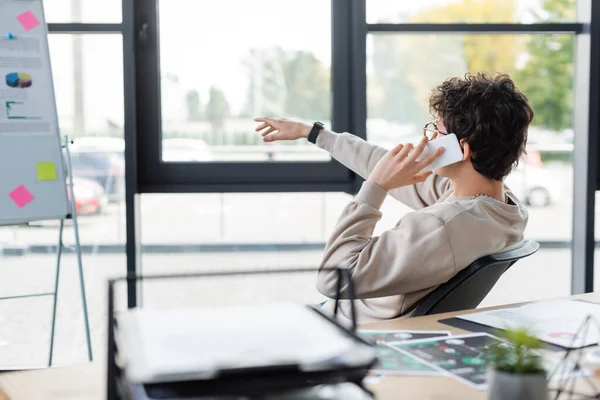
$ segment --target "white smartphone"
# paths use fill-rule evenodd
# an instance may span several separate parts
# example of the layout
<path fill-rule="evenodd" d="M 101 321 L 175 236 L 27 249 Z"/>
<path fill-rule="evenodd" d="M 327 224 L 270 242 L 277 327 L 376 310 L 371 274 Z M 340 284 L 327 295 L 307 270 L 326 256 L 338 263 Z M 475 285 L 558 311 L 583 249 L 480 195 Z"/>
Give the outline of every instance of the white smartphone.
<path fill-rule="evenodd" d="M 416 161 L 419 161 L 431 154 L 440 147 L 444 147 L 444 152 L 431 164 L 421 171 L 426 172 L 431 171 L 461 161 L 463 157 L 463 153 L 458 140 L 455 134 L 446 134 L 448 135 L 443 135 L 439 138 L 429 141 L 423 152 Z"/>

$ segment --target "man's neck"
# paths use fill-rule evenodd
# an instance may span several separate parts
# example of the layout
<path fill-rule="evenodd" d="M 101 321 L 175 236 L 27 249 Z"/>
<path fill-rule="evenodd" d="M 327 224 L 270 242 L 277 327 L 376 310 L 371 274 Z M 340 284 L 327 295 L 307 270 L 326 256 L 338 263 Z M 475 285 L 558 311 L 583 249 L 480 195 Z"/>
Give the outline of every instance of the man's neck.
<path fill-rule="evenodd" d="M 468 176 L 453 179 L 454 189 L 454 194 L 459 197 L 470 196 L 485 195 L 496 199 L 500 201 L 504 201 L 503 181 L 492 181 L 487 179 L 478 173 Z"/>

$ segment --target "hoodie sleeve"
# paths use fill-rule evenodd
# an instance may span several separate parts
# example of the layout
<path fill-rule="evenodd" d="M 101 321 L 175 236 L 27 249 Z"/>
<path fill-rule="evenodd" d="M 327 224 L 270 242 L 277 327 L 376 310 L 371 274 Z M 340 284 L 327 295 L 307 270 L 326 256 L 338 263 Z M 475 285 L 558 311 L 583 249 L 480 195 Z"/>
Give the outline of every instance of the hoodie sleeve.
<path fill-rule="evenodd" d="M 366 180 L 377 163 L 388 151 L 384 148 L 371 144 L 356 136 L 348 133 L 336 133 L 324 129 L 320 132 L 316 142 L 317 146 L 329 152 L 339 162 Z M 418 210 L 436 203 L 442 195 L 452 188 L 450 179 L 431 174 L 424 182 L 392 190 L 388 194 L 414 210 Z"/>
<path fill-rule="evenodd" d="M 452 277 L 455 269 L 454 260 L 446 228 L 442 220 L 432 214 L 425 212 L 412 212 L 405 215 L 397 226 L 378 237 L 372 237 L 376 224 L 381 218 L 380 208 L 386 196 L 385 190 L 372 182 L 365 182 L 354 200 L 346 206 L 326 246 L 317 281 L 317 288 L 322 294 L 335 299 L 338 275 L 335 271 L 323 270 L 322 267 L 345 267 L 351 270 L 357 298 L 371 298 L 410 293 L 439 285 Z M 342 297 L 349 297 L 346 292 L 347 286 L 343 286 Z"/>

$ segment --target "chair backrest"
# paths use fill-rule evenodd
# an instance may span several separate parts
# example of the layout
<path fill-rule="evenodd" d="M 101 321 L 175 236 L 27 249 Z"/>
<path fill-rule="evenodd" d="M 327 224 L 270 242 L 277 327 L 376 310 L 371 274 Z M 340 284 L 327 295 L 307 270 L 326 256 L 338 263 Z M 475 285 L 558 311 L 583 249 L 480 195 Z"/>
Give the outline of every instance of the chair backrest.
<path fill-rule="evenodd" d="M 441 285 L 432 292 L 423 298 L 411 316 L 420 316 L 476 308 L 489 292 L 503 273 L 517 261 L 533 254 L 539 249 L 539 243 L 528 239 L 520 248 L 509 251 L 483 257 L 475 261 L 466 268 L 462 270 L 447 282 Z"/>

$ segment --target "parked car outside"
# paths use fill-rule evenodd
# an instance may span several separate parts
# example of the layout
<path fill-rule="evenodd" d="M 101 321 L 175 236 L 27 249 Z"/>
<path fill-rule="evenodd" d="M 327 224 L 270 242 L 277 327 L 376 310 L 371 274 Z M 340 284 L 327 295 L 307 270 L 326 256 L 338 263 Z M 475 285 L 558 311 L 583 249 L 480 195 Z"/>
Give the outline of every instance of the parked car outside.
<path fill-rule="evenodd" d="M 550 171 L 543 164 L 535 163 L 527 163 L 522 160 L 511 174 L 506 178 L 505 182 L 518 198 L 526 204 L 535 207 L 545 207 L 554 204 L 558 201 L 562 189 L 559 181 L 555 179 Z"/>
<path fill-rule="evenodd" d="M 77 215 L 81 216 L 101 214 L 106 208 L 108 204 L 108 198 L 100 184 L 93 180 L 82 178 L 73 178 L 73 190 L 75 198 L 75 206 Z M 68 189 L 68 197 L 71 198 L 70 191 Z"/>
<path fill-rule="evenodd" d="M 85 137 L 76 139 L 70 149 L 71 163 L 74 177 L 85 178 L 96 181 L 102 186 L 109 201 L 115 203 L 120 202 L 124 199 L 125 189 L 124 141 L 118 138 L 104 137 Z"/>
<path fill-rule="evenodd" d="M 108 199 L 101 185 L 96 182 L 96 181 L 83 178 L 73 178 L 73 191 L 75 195 L 75 207 L 78 216 L 83 216 L 98 215 L 105 211 L 108 204 Z M 21 225 L 25 226 L 34 227 L 46 226 L 49 221 L 31 221 Z M 67 189 L 67 196 L 70 203 L 71 200 L 71 192 L 69 186 L 69 181 L 67 177 L 66 181 Z"/>
<path fill-rule="evenodd" d="M 541 158 L 541 154 L 539 151 L 533 150 L 528 150 L 526 154 L 523 157 L 522 162 L 524 162 L 527 166 L 531 166 L 541 168 L 545 167 L 544 166 L 544 165 Z"/>

